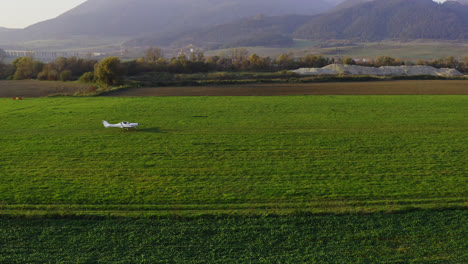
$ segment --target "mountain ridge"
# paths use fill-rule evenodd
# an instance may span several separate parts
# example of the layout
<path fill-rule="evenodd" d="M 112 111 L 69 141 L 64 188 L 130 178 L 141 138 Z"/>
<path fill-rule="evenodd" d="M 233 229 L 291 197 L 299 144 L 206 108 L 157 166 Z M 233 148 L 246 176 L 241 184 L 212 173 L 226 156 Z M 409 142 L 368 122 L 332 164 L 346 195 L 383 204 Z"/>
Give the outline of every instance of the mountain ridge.
<path fill-rule="evenodd" d="M 57 42 L 72 43 L 81 42 L 84 46 L 91 37 L 105 39 L 115 48 L 124 43 L 123 48 L 130 47 L 160 46 L 176 48 L 192 44 L 209 49 L 245 46 L 288 47 L 293 43 L 293 38 L 317 40 L 343 39 L 355 41 L 405 40 L 422 39 L 451 40 L 463 40 L 468 38 L 468 5 L 461 5 L 468 0 L 447 1 L 443 4 L 436 3 L 431 0 L 324 0 L 317 1 L 303 0 L 240 0 L 236 1 L 220 0 L 174 0 L 169 2 L 161 0 L 89 0 L 53 19 L 40 22 L 23 29 L 12 30 L 0 28 L 0 41 L 3 46 L 10 45 L 3 40 L 7 39 L 17 43 L 30 41 L 46 43 Z M 103 41 L 91 41 L 96 44 Z"/>
<path fill-rule="evenodd" d="M 157 33 L 168 32 L 190 28 L 198 28 L 208 25 L 216 25 L 228 23 L 235 20 L 256 15 L 260 13 L 270 16 L 292 14 L 315 14 L 323 11 L 331 7 L 327 2 L 320 0 L 316 1 L 312 4 L 306 0 L 291 0 L 287 2 L 280 0 L 240 0 L 236 1 L 220 0 L 173 0 L 169 2 L 161 0 L 88 0 L 88 1 L 61 15 L 56 18 L 38 23 L 28 27 L 24 30 L 29 33 L 48 35 L 82 35 L 137 36 L 148 32 Z"/>
<path fill-rule="evenodd" d="M 451 40 L 468 38 L 468 6 L 455 2 L 447 2 L 443 4 L 439 4 L 430 0 L 374 0 L 374 1 L 363 3 L 353 7 L 322 15 L 318 15 L 298 29 L 294 34 L 295 38 L 314 39 L 354 39 L 364 41 L 375 41 L 387 39 L 398 39 L 402 40 L 419 39 L 436 39 Z"/>
<path fill-rule="evenodd" d="M 468 20 L 462 17 L 468 17 L 468 6 L 463 6 L 455 2 L 448 2 L 444 4 L 438 4 L 429 0 L 348 0 L 338 5 L 338 11 L 315 16 L 294 16 L 249 18 L 222 25 L 215 26 L 173 37 L 170 41 L 163 41 L 157 38 L 142 38 L 126 43 L 133 47 L 137 41 L 140 46 L 159 45 L 168 45 L 183 46 L 189 44 L 193 44 L 211 49 L 232 47 L 236 45 L 243 46 L 274 46 L 280 43 L 285 47 L 292 44 L 293 38 L 318 40 L 341 39 L 350 39 L 358 41 L 376 41 L 390 39 L 410 40 L 415 39 L 433 39 L 448 40 L 463 39 L 468 36 Z M 347 9 L 342 7 L 351 4 Z"/>

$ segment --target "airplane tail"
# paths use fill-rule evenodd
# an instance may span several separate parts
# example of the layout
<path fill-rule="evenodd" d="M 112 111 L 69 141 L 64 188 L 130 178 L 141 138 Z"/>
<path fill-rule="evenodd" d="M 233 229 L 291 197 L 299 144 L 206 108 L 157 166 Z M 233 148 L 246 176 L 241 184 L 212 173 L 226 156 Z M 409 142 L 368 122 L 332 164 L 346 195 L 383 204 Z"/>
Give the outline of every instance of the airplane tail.
<path fill-rule="evenodd" d="M 111 127 L 111 124 L 104 120 L 103 119 L 103 123 L 104 127 L 108 128 Z"/>

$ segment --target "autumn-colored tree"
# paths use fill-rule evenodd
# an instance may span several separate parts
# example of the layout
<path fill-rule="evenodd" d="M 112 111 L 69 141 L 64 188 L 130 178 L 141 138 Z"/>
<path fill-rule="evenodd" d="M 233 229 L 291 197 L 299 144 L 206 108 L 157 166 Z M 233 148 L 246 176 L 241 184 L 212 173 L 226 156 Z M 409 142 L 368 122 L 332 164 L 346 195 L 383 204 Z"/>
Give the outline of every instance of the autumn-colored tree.
<path fill-rule="evenodd" d="M 249 53 L 247 49 L 245 48 L 234 48 L 236 49 L 231 49 L 230 54 L 231 52 L 230 57 L 234 62 L 236 61 L 240 61 L 247 60 L 249 55 Z"/>
<path fill-rule="evenodd" d="M 123 80 L 123 71 L 121 65 L 120 59 L 117 57 L 108 57 L 99 62 L 95 67 L 94 75 L 96 83 L 97 83 L 106 87 L 114 85 L 118 85 L 122 84 Z"/>
<path fill-rule="evenodd" d="M 468 65 L 468 56 L 465 56 L 462 61 L 463 61 L 463 62 L 467 67 Z"/>
<path fill-rule="evenodd" d="M 459 62 L 455 57 L 451 56 L 450 56 L 445 59 L 445 67 L 452 68 L 456 68 L 458 66 Z"/>
<path fill-rule="evenodd" d="M 416 63 L 418 65 L 422 66 L 427 65 L 427 62 L 421 59 L 418 59 Z"/>
<path fill-rule="evenodd" d="M 67 58 L 61 57 L 60 57 L 56 59 L 55 62 L 56 67 L 55 70 L 60 73 L 65 70 L 67 69 L 68 62 Z"/>
<path fill-rule="evenodd" d="M 198 49 L 190 53 L 190 61 L 195 62 L 205 62 L 205 59 L 204 52 Z"/>
<path fill-rule="evenodd" d="M 154 63 L 158 61 L 159 59 L 164 58 L 164 53 L 162 49 L 156 47 L 151 47 L 146 50 L 145 58 L 145 62 L 146 61 L 150 63 Z"/>
<path fill-rule="evenodd" d="M 459 68 L 463 73 L 468 74 L 468 56 L 466 56 L 466 58 L 465 56 L 459 66 Z"/>
<path fill-rule="evenodd" d="M 309 54 L 304 57 L 300 59 L 300 63 L 301 67 L 307 67 L 320 68 L 330 64 L 331 63 L 329 59 L 324 57 L 321 55 L 313 55 Z"/>
<path fill-rule="evenodd" d="M 247 49 L 245 48 L 234 48 L 236 49 L 231 49 L 230 60 L 231 58 L 232 64 L 231 65 L 235 68 L 233 69 L 242 70 L 248 68 L 249 63 L 248 61 L 249 57 L 249 53 Z"/>
<path fill-rule="evenodd" d="M 250 65 L 250 68 L 254 70 L 259 70 L 260 66 L 260 63 L 261 59 L 257 54 L 254 54 L 250 55 L 250 56 L 248 60 Z"/>
<path fill-rule="evenodd" d="M 276 62 L 279 68 L 282 69 L 290 69 L 294 67 L 294 58 L 292 53 L 283 53 L 277 58 Z"/>
<path fill-rule="evenodd" d="M 38 61 L 34 61 L 32 57 L 19 57 L 12 62 L 12 64 L 15 70 L 15 72 L 13 76 L 13 79 L 17 80 L 30 79 L 35 78 L 40 71 L 41 73 L 44 64 Z"/>
<path fill-rule="evenodd" d="M 271 64 L 271 60 L 269 57 L 265 57 L 263 58 L 259 56 L 256 54 L 252 54 L 249 58 L 250 69 L 256 71 L 268 71 L 270 68 Z"/>
<path fill-rule="evenodd" d="M 405 63 L 401 60 L 397 59 L 387 56 L 380 56 L 375 59 L 375 66 L 379 67 L 382 66 L 399 66 L 404 64 Z"/>
<path fill-rule="evenodd" d="M 348 65 L 355 65 L 356 63 L 352 58 L 346 57 L 348 58 L 343 58 L 343 64 Z"/>

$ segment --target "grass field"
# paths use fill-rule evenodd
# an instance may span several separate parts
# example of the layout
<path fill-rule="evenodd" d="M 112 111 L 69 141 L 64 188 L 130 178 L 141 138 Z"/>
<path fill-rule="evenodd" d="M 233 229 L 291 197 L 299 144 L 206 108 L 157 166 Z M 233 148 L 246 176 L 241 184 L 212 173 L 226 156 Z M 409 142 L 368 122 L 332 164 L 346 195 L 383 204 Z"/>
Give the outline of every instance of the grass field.
<path fill-rule="evenodd" d="M 415 96 L 306 96 L 260 97 L 147 97 L 40 98 L 20 101 L 0 99 L 1 135 L 0 170 L 0 263 L 468 263 L 468 189 L 468 144 L 467 131 L 468 96 Z M 103 128 L 102 119 L 112 122 L 129 121 L 142 123 L 138 132 Z"/>
<path fill-rule="evenodd" d="M 0 213 L 5 215 L 82 214 L 143 216 L 218 214 L 288 214 L 294 212 L 362 212 L 406 210 L 413 208 L 466 208 L 468 195 L 467 130 L 468 96 L 336 96 L 292 97 L 117 98 L 54 98 L 17 101 L 0 99 L 0 118 L 2 122 L 0 165 L 2 172 L 0 179 Z M 112 122 L 129 121 L 142 123 L 137 133 L 102 128 L 103 119 Z"/>

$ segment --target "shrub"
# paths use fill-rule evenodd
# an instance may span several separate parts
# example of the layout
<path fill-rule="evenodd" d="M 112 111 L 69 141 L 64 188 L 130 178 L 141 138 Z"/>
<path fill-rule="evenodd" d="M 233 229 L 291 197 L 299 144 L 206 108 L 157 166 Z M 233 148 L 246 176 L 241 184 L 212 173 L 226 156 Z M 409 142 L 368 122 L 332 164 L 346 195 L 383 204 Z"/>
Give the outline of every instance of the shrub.
<path fill-rule="evenodd" d="M 78 81 L 81 83 L 92 83 L 94 78 L 94 74 L 91 72 L 87 72 L 85 73 L 80 77 Z"/>
<path fill-rule="evenodd" d="M 48 80 L 48 73 L 44 71 L 40 72 L 37 76 L 37 79 L 43 81 Z"/>
<path fill-rule="evenodd" d="M 60 75 L 60 80 L 63 81 L 71 81 L 72 79 L 72 72 L 68 70 L 61 72 Z"/>
<path fill-rule="evenodd" d="M 89 88 L 89 92 L 92 93 L 97 93 L 95 92 L 99 89 L 95 86 L 90 86 Z"/>
<path fill-rule="evenodd" d="M 57 81 L 58 77 L 58 75 L 57 71 L 53 70 L 49 71 L 48 70 L 47 80 L 52 81 Z"/>

